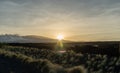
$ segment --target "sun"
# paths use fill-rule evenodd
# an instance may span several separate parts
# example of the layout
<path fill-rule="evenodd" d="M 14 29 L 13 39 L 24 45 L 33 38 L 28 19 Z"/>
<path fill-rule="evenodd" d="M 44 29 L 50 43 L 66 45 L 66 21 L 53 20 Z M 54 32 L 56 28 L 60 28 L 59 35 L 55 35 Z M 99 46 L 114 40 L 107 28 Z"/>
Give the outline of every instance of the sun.
<path fill-rule="evenodd" d="M 60 33 L 57 37 L 58 40 L 60 41 L 64 39 L 64 36 L 61 34 Z"/>

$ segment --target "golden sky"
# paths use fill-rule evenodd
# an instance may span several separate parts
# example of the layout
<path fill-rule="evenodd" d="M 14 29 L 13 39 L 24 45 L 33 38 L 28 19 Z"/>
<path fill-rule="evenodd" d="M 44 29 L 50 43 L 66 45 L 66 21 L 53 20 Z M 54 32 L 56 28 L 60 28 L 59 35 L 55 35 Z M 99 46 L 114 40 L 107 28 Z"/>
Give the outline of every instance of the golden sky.
<path fill-rule="evenodd" d="M 56 36 L 60 33 L 64 35 L 65 39 L 69 40 L 80 41 L 97 41 L 114 40 L 120 41 L 120 17 L 120 0 L 0 0 L 0 34 L 10 34 L 29 35 L 33 35 L 44 36 L 52 38 L 56 38 Z"/>

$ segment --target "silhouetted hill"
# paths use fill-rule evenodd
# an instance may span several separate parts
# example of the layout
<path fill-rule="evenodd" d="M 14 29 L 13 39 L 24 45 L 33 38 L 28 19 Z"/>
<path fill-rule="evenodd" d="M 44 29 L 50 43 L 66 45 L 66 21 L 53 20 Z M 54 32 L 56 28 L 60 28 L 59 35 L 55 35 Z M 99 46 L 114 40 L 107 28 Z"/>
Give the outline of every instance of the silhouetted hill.
<path fill-rule="evenodd" d="M 9 35 L 8 34 L 4 35 L 0 35 L 0 42 L 3 43 L 53 43 L 57 42 L 57 39 L 52 39 L 47 37 L 41 36 L 30 35 L 26 36 L 13 35 Z M 62 41 L 65 42 L 69 42 L 67 41 Z"/>

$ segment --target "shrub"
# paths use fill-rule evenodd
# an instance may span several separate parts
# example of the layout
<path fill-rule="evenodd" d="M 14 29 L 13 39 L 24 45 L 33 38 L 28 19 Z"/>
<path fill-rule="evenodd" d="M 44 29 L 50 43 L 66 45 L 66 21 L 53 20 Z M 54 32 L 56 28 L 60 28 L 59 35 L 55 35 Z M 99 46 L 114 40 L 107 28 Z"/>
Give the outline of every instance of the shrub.
<path fill-rule="evenodd" d="M 78 66 L 68 69 L 68 73 L 86 73 L 86 70 L 81 66 Z"/>

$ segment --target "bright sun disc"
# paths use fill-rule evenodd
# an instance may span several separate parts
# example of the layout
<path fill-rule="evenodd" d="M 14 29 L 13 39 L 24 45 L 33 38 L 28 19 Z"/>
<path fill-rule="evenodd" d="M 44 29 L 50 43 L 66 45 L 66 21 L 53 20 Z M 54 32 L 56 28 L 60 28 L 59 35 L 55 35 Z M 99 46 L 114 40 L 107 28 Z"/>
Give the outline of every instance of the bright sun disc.
<path fill-rule="evenodd" d="M 59 34 L 57 37 L 58 40 L 63 40 L 64 39 L 63 35 Z"/>

